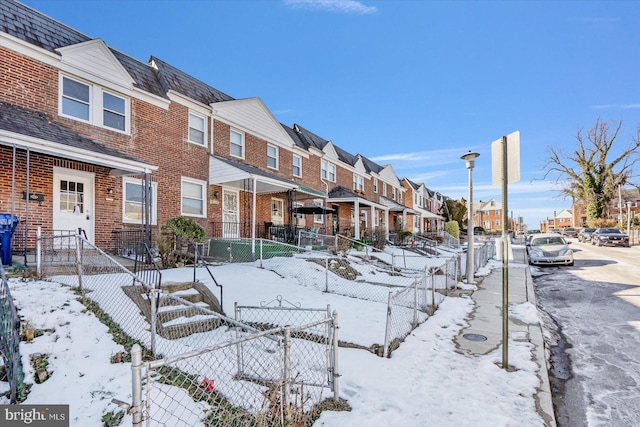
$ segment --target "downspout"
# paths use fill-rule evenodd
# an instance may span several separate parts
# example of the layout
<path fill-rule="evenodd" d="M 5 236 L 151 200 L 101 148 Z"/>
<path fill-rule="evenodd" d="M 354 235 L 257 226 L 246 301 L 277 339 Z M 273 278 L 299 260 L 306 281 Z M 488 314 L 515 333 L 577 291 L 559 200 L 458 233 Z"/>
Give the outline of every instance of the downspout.
<path fill-rule="evenodd" d="M 252 238 L 251 236 L 252 243 L 251 248 L 254 260 L 255 258 L 255 249 L 256 227 L 256 218 L 257 206 L 256 208 L 257 198 L 256 190 L 257 188 L 257 178 L 253 176 L 252 191 Z"/>
<path fill-rule="evenodd" d="M 325 185 L 325 196 L 323 199 L 323 205 L 325 209 L 327 208 L 328 190 L 328 183 L 321 178 L 321 182 Z M 328 229 L 326 221 L 327 216 L 325 210 L 322 215 L 323 215 L 323 219 L 324 231 L 325 234 L 328 234 Z"/>

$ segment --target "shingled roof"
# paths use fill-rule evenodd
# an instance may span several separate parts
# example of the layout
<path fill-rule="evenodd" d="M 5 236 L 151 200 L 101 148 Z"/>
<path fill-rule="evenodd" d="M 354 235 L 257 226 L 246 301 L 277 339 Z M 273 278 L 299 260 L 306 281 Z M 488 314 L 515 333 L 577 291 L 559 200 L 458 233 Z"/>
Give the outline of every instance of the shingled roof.
<path fill-rule="evenodd" d="M 232 97 L 204 83 L 156 57 L 152 56 L 149 61 L 150 66 L 154 67 L 159 80 L 166 92 L 172 90 L 194 100 L 206 105 L 217 102 L 235 100 Z"/>
<path fill-rule="evenodd" d="M 50 119 L 41 113 L 25 109 L 2 102 L 0 102 L 0 130 L 6 131 L 52 142 L 62 145 L 89 151 L 125 160 L 140 162 L 140 160 L 121 152 L 98 143 L 77 133 L 63 127 Z"/>

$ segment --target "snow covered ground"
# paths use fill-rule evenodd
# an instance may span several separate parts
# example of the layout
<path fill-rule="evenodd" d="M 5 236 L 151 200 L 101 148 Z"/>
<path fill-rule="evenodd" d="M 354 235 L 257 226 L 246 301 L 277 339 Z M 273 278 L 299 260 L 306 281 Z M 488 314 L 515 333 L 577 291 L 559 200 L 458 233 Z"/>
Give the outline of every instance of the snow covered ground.
<path fill-rule="evenodd" d="M 510 363 L 517 369 L 509 373 L 500 368 L 501 350 L 482 356 L 464 355 L 457 351 L 453 340 L 465 325 L 474 303 L 471 298 L 446 297 L 433 317 L 413 331 L 389 359 L 383 359 L 365 350 L 339 348 L 340 395 L 351 405 L 351 412 L 324 412 L 314 426 L 461 426 L 535 426 L 545 424 L 536 411 L 534 397 L 539 384 L 530 344 L 514 342 L 510 347 Z M 29 342 L 22 342 L 20 348 L 26 373 L 26 381 L 33 384 L 25 404 L 70 404 L 71 426 L 101 426 L 103 414 L 118 409 L 110 399 L 131 400 L 131 372 L 129 363 L 111 364 L 110 357 L 125 349 L 113 341 L 106 326 L 84 307 L 70 288 L 51 282 L 10 279 L 10 288 L 21 317 L 31 322 L 36 329 L 51 330 Z M 294 271 L 288 276 L 246 264 L 231 264 L 212 268 L 216 280 L 224 285 L 224 310 L 233 313 L 233 302 L 254 306 L 273 300 L 279 295 L 304 307 L 324 308 L 328 304 L 339 313 L 340 339 L 364 346 L 382 342 L 386 304 L 325 293 L 313 287 L 302 286 Z M 47 353 L 51 377 L 42 384 L 34 384 L 34 372 L 29 363 L 30 355 Z M 528 323 L 537 322 L 532 306 L 512 307 L 512 315 Z M 188 280 L 194 274 L 191 268 L 164 270 L 164 280 Z M 197 277 L 217 291 L 202 270 Z M 130 425 L 131 419 L 125 416 L 122 425 Z M 499 263 L 489 262 L 489 268 L 499 267 Z M 6 383 L 0 383 L 0 392 L 7 388 Z"/>

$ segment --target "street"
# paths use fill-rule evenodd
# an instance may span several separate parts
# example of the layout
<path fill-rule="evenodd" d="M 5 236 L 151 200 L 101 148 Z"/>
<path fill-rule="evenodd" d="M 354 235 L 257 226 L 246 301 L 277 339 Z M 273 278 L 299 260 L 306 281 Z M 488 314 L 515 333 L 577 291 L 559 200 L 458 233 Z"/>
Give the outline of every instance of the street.
<path fill-rule="evenodd" d="M 571 239 L 575 258 L 575 267 L 532 267 L 537 299 L 539 308 L 550 315 L 556 323 L 560 337 L 557 346 L 553 349 L 550 369 L 551 383 L 558 426 L 623 426 L 640 425 L 640 412 L 637 405 L 640 400 L 640 287 L 640 267 L 638 263 L 640 248 L 597 247 Z"/>

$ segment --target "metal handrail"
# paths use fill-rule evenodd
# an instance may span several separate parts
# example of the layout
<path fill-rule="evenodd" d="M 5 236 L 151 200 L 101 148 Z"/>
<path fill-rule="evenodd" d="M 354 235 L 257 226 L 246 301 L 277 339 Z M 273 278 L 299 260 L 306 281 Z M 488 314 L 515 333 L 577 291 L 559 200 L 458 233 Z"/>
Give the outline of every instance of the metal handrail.
<path fill-rule="evenodd" d="M 148 284 L 153 285 L 156 289 L 160 289 L 162 277 L 162 273 L 158 265 L 155 261 L 152 253 L 149 247 L 146 243 L 139 243 L 136 248 L 134 267 L 134 274 L 141 277 Z M 143 266 L 150 266 L 150 268 L 146 268 Z"/>
<path fill-rule="evenodd" d="M 220 289 L 220 308 L 224 313 L 223 304 L 223 286 L 217 282 L 210 269 L 208 265 L 204 260 L 197 247 L 197 242 L 192 244 L 194 252 L 194 258 L 193 267 L 194 265 L 193 274 L 193 281 L 196 282 L 196 268 L 199 262 L 203 265 L 216 286 Z"/>

